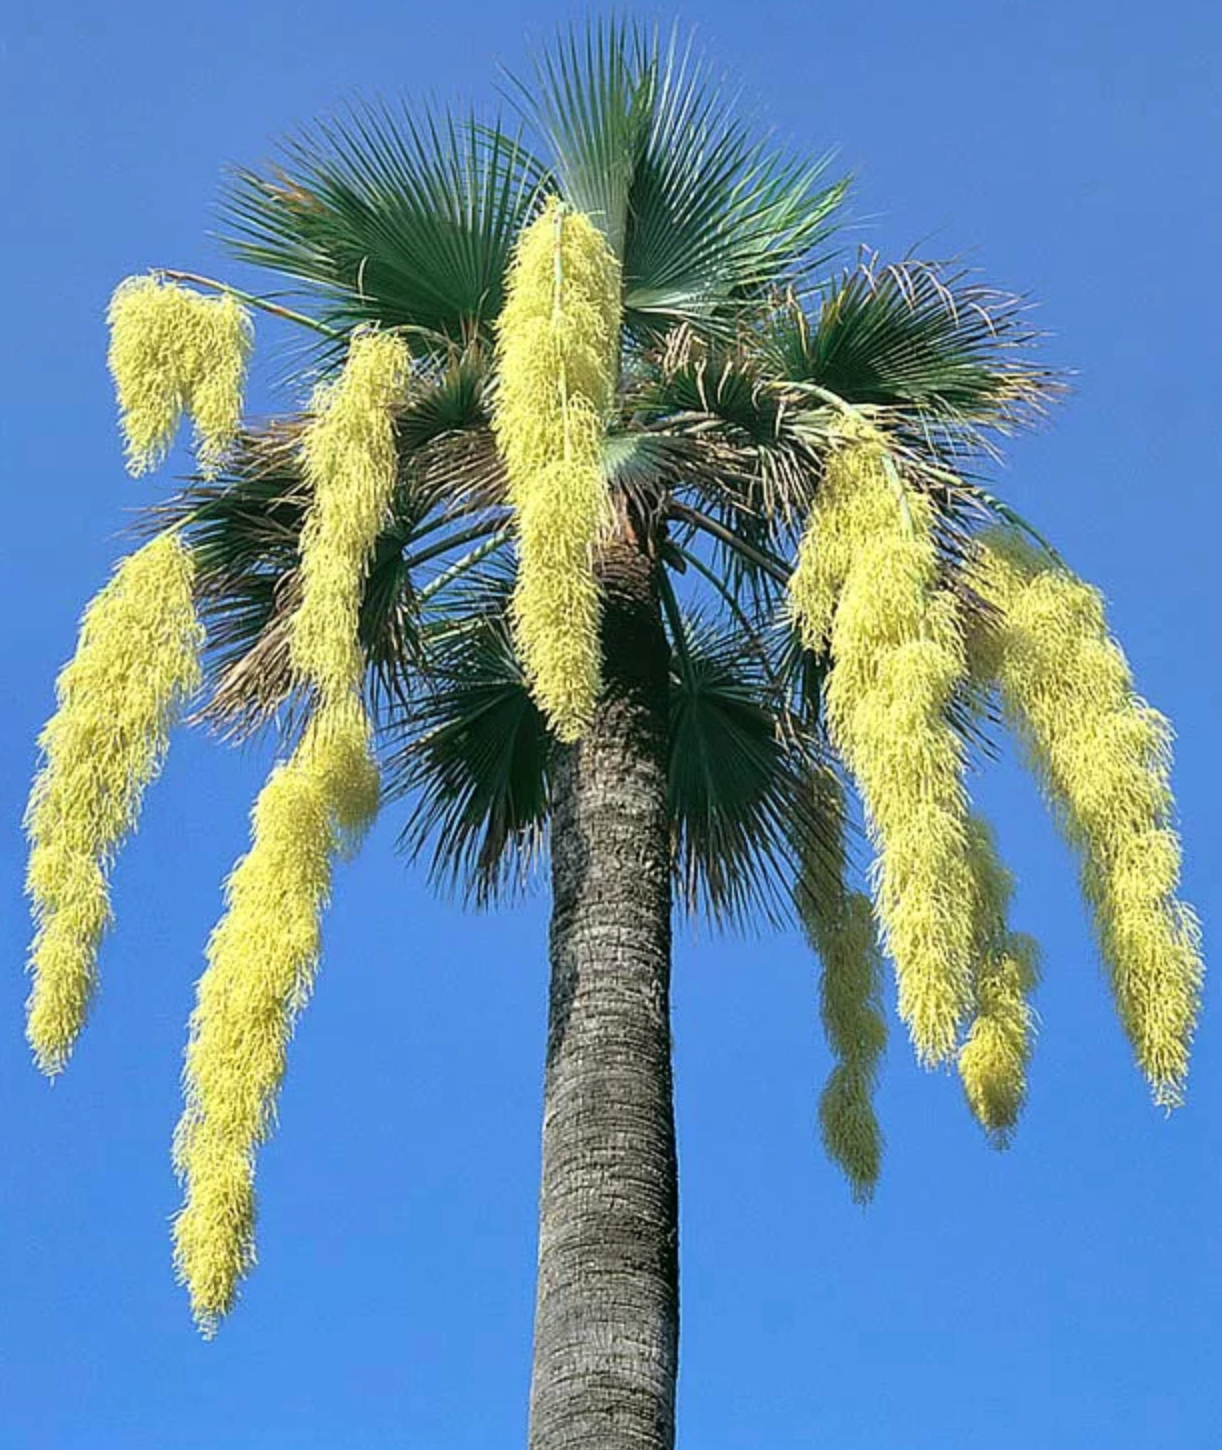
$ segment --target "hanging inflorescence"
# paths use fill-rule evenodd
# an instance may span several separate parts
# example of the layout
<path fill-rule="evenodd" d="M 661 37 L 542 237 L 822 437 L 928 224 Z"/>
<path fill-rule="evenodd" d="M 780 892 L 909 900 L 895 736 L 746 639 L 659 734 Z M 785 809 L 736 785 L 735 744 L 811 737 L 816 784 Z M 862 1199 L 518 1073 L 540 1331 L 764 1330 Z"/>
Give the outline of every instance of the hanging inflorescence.
<path fill-rule="evenodd" d="M 882 964 L 869 897 L 848 888 L 844 795 L 838 779 L 827 767 L 812 772 L 809 784 L 810 803 L 830 838 L 816 843 L 812 838 L 799 841 L 800 873 L 794 896 L 804 931 L 821 964 L 819 991 L 821 1020 L 835 1062 L 820 1099 L 819 1116 L 822 1139 L 829 1157 L 845 1171 L 855 1202 L 866 1203 L 872 1197 L 880 1171 L 883 1140 L 873 1101 L 879 1063 L 887 1039 L 882 1007 Z"/>
<path fill-rule="evenodd" d="M 296 675 L 312 692 L 314 715 L 292 758 L 275 768 L 253 810 L 251 847 L 227 881 L 225 915 L 211 937 L 192 1021 L 184 1075 L 186 1107 L 175 1138 L 174 1160 L 185 1189 L 185 1205 L 175 1221 L 175 1260 L 201 1328 L 210 1335 L 233 1303 L 239 1281 L 254 1262 L 255 1152 L 270 1130 L 294 1021 L 309 995 L 319 957 L 321 920 L 337 855 L 355 846 L 376 815 L 380 788 L 370 726 L 361 698 L 365 664 L 359 638 L 360 604 L 377 539 L 388 519 L 398 476 L 393 415 L 407 385 L 408 353 L 400 337 L 364 332 L 355 336 L 341 377 L 317 391 L 301 450 L 311 501 L 301 536 L 301 601 L 290 625 L 290 652 Z"/>
<path fill-rule="evenodd" d="M 96 983 L 98 946 L 110 919 L 108 876 L 117 849 L 136 823 L 144 790 L 161 768 L 173 722 L 200 682 L 199 651 L 203 639 L 193 603 L 193 559 L 177 533 L 164 533 L 122 561 L 83 617 L 76 653 L 57 681 L 58 708 L 39 738 L 43 761 L 33 786 L 25 820 L 31 847 L 26 881 L 37 929 L 29 957 L 34 986 L 28 1004 L 28 1034 L 39 1068 L 51 1075 L 63 1069 L 84 1022 Z"/>
<path fill-rule="evenodd" d="M 998 858 L 989 827 L 970 813 L 963 779 L 965 744 L 953 717 L 993 689 L 1082 864 L 1082 880 L 1125 1029 L 1159 1104 L 1180 1103 L 1203 973 L 1197 918 L 1176 896 L 1181 853 L 1172 822 L 1168 723 L 1135 694 L 1125 657 L 1107 631 L 1100 594 L 1009 528 L 973 544 L 967 581 L 978 602 L 964 614 L 966 591 L 947 588 L 937 543 L 938 519 L 929 493 L 907 482 L 883 435 L 854 420 L 828 460 L 790 583 L 791 609 L 804 646 L 827 661 L 825 694 L 827 734 L 856 780 L 875 847 L 876 910 L 898 979 L 900 1009 L 922 1062 L 956 1060 L 969 1106 L 995 1145 L 1008 1143 L 1025 1100 L 1035 1021 L 1029 998 L 1039 976 L 1036 944 L 1006 924 L 1014 882 Z"/>
<path fill-rule="evenodd" d="M 375 543 L 389 516 L 397 480 L 398 463 L 392 411 L 403 398 L 408 372 L 408 355 L 403 339 L 393 334 L 366 332 L 354 336 L 341 378 L 318 389 L 313 400 L 313 418 L 301 444 L 305 476 L 312 499 L 301 537 L 301 601 L 291 624 L 290 647 L 294 670 L 324 699 L 337 699 L 359 688 L 365 668 L 359 638 L 360 607 Z"/>
<path fill-rule="evenodd" d="M 617 377 L 621 312 L 619 267 L 602 236 L 587 218 L 553 201 L 521 237 L 507 281 L 507 299 L 498 324 L 499 387 L 494 427 L 506 468 L 518 532 L 519 566 L 512 607 L 515 638 L 534 694 L 560 740 L 577 739 L 592 716 L 600 682 L 599 601 L 594 554 L 610 513 L 602 462 L 603 439 Z"/>
<path fill-rule="evenodd" d="M 1170 1107 L 1181 1101 L 1203 976 L 1199 930 L 1194 912 L 1177 897 L 1181 858 L 1169 781 L 1170 729 L 1166 719 L 1136 695 L 1126 658 L 1108 632 L 1101 595 L 1058 563 L 1009 531 L 992 534 L 981 543 L 975 584 L 997 615 L 974 651 L 981 674 L 997 683 L 1005 717 L 1016 733 L 1066 835 L 1081 857 L 1083 890 L 1092 909 L 1102 955 L 1109 969 L 1119 1016 L 1157 1102 Z"/>
<path fill-rule="evenodd" d="M 254 1153 L 273 1127 L 275 1097 L 284 1073 L 293 1024 L 310 993 L 320 952 L 320 917 L 329 897 L 333 862 L 338 851 L 374 818 L 378 801 L 378 784 L 364 714 L 353 701 L 348 707 L 332 706 L 314 717 L 292 758 L 274 769 L 252 811 L 252 847 L 234 869 L 226 885 L 226 912 L 207 945 L 207 969 L 199 983 L 184 1071 L 186 1106 L 175 1135 L 174 1162 L 186 1188 L 186 1203 L 174 1224 L 175 1262 L 201 1328 L 209 1336 L 234 1302 L 238 1282 L 254 1263 Z"/>
<path fill-rule="evenodd" d="M 1032 937 L 1008 930 L 1007 911 L 1013 891 L 1013 878 L 1000 861 L 989 825 L 977 816 L 969 821 L 969 853 L 974 881 L 975 944 L 974 1012 L 968 1033 L 958 1055 L 958 1069 L 970 1110 L 997 1147 L 1007 1146 L 1026 1100 L 1027 1070 L 1034 1044 L 1035 1014 L 1028 1000 L 1038 981 L 1038 948 Z"/>
<path fill-rule="evenodd" d="M 933 1065 L 953 1058 L 961 1028 L 972 1008 L 974 939 L 963 743 L 948 719 L 948 709 L 966 676 L 966 659 L 956 606 L 940 587 L 932 505 L 926 495 L 905 485 L 879 440 L 865 433 L 850 437 L 830 457 L 793 577 L 790 600 L 805 647 L 831 656 L 826 688 L 827 721 L 832 743 L 849 768 L 862 797 L 875 850 L 876 902 L 884 941 L 896 967 L 900 1009 L 920 1061 Z"/>
<path fill-rule="evenodd" d="M 116 387 L 130 473 L 137 476 L 160 465 L 173 442 L 185 413 L 193 419 L 197 457 L 206 476 L 220 468 L 238 430 L 242 407 L 242 388 L 253 336 L 247 312 L 229 293 L 211 298 L 150 276 L 129 277 L 114 292 L 107 315 L 111 331 L 109 363 Z"/>

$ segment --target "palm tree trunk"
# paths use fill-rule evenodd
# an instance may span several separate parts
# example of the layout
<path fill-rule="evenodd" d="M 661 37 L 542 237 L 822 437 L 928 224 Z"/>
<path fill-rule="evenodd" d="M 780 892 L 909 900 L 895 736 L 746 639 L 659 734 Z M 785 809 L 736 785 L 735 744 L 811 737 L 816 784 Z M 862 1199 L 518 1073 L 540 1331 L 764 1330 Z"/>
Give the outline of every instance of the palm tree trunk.
<path fill-rule="evenodd" d="M 562 751 L 553 789 L 551 979 L 544 1115 L 539 1259 L 529 1450 L 673 1450 L 678 1338 L 677 1176 L 671 1077 L 669 1005 L 671 922 L 667 776 L 668 657 L 650 559 L 636 544 L 624 541 L 608 549 L 604 563 L 604 694 L 597 721 L 579 744 Z"/>

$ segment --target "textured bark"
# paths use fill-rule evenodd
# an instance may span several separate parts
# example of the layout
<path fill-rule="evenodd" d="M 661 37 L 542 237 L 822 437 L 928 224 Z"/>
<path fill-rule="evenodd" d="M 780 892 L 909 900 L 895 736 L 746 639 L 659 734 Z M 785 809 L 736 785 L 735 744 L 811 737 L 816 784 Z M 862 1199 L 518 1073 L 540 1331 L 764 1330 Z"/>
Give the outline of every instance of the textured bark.
<path fill-rule="evenodd" d="M 604 696 L 596 722 L 578 745 L 565 749 L 555 779 L 552 824 L 553 905 L 549 1026 L 545 1091 L 539 1261 L 529 1450 L 672 1450 L 678 1339 L 677 1176 L 673 1118 L 669 1012 L 671 927 L 668 825 L 666 803 L 667 651 L 649 557 L 627 541 L 609 549 L 603 565 Z"/>

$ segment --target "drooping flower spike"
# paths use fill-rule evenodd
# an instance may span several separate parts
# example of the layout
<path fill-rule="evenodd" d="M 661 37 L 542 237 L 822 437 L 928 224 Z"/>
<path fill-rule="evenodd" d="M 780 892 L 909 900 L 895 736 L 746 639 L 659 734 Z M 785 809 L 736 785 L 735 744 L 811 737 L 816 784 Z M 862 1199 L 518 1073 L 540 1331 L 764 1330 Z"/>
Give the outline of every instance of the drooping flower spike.
<path fill-rule="evenodd" d="M 379 779 L 371 758 L 368 722 L 356 699 L 326 705 L 315 715 L 291 760 L 274 768 L 253 809 L 251 850 L 236 865 L 226 886 L 227 910 L 207 945 L 208 967 L 199 984 L 184 1072 L 186 1107 L 175 1134 L 174 1161 L 185 1187 L 185 1204 L 174 1224 L 175 1262 L 203 1332 L 210 1336 L 233 1304 L 239 1281 L 254 1263 L 254 1155 L 272 1127 L 294 1021 L 309 997 L 319 957 L 321 914 L 328 900 L 335 855 L 356 842 L 377 812 Z"/>
<path fill-rule="evenodd" d="M 976 937 L 975 952 L 975 1010 L 967 1036 L 958 1054 L 958 1070 L 971 1111 L 996 1147 L 1007 1147 L 1026 1099 L 1028 1067 L 1033 1049 L 1035 1015 L 1028 999 L 1038 980 L 1038 948 L 1032 937 L 1008 930 L 1007 912 L 1014 881 L 998 857 L 991 830 L 983 820 L 974 816 L 969 823 L 969 850 L 975 886 Z"/>
<path fill-rule="evenodd" d="M 794 897 L 807 939 L 821 962 L 819 992 L 822 1023 L 835 1062 L 819 1102 L 819 1120 L 825 1151 L 846 1173 L 854 1200 L 862 1204 L 871 1200 L 880 1172 L 883 1140 L 873 1101 L 879 1063 L 887 1039 L 882 1004 L 882 964 L 871 902 L 865 894 L 848 889 L 843 787 L 829 767 L 813 770 L 808 786 L 810 801 L 830 838 L 816 847 L 811 841 L 802 842 L 800 874 Z"/>
<path fill-rule="evenodd" d="M 499 387 L 494 426 L 506 467 L 518 534 L 519 566 L 512 607 L 515 636 L 534 695 L 560 740 L 578 739 L 593 713 L 600 682 L 599 599 L 594 557 L 600 536 L 609 522 L 609 499 L 602 466 L 603 437 L 618 372 L 621 305 L 620 267 L 591 220 L 553 200 L 521 236 L 507 282 L 507 299 L 498 324 Z"/>
<path fill-rule="evenodd" d="M 291 622 L 290 647 L 294 670 L 325 698 L 338 698 L 360 689 L 365 667 L 359 639 L 359 610 L 376 542 L 388 519 L 396 487 L 398 462 L 394 431 L 394 407 L 402 402 L 410 363 L 404 340 L 391 333 L 363 332 L 353 337 L 345 367 L 336 382 L 320 387 L 313 401 L 313 419 L 303 438 L 302 451 L 311 500 L 301 538 L 301 602 Z"/>
<path fill-rule="evenodd" d="M 207 477 L 221 466 L 239 428 L 242 406 L 242 390 L 253 337 L 248 311 L 229 293 L 210 298 L 152 276 L 137 276 L 123 281 L 112 296 L 107 315 L 111 333 L 108 361 L 116 387 L 129 471 L 136 477 L 160 465 L 173 442 L 185 413 L 193 419 L 198 461 Z"/>
<path fill-rule="evenodd" d="M 1203 970 L 1199 929 L 1193 909 L 1177 898 L 1181 849 L 1173 825 L 1170 783 L 1170 728 L 1166 719 L 1137 696 L 1125 655 L 1108 631 L 1101 594 L 1010 530 L 994 532 L 980 543 L 975 586 L 997 613 L 991 627 L 980 632 L 973 651 L 975 668 L 986 681 L 996 681 L 1005 718 L 1014 730 L 1068 840 L 1080 855 L 1083 889 L 1091 907 L 1102 955 L 1109 969 L 1119 1016 L 1158 1104 L 1173 1106 L 1182 1101 L 1191 1040 L 1199 1008 Z"/>
<path fill-rule="evenodd" d="M 321 923 L 336 857 L 354 849 L 377 813 L 380 780 L 361 694 L 365 663 L 359 637 L 360 604 L 378 537 L 386 523 L 398 477 L 393 415 L 407 384 L 409 360 L 403 341 L 392 334 L 365 332 L 353 337 L 344 369 L 336 381 L 317 390 L 302 449 L 311 498 L 301 538 L 302 599 L 290 623 L 290 653 L 296 676 L 312 690 L 314 711 L 301 743 L 288 762 L 275 767 L 254 808 L 251 849 L 232 872 L 226 888 L 227 911 L 211 937 L 191 1028 L 184 1075 L 186 1106 L 176 1135 L 174 1158 L 185 1189 L 185 1204 L 175 1223 L 175 1260 L 203 1333 L 210 1336 L 233 1304 L 240 1280 L 255 1262 L 255 1152 L 270 1131 L 293 1024 L 309 995 L 319 959 Z"/>
<path fill-rule="evenodd" d="M 43 762 L 34 782 L 25 820 L 31 848 L 26 879 L 37 929 L 29 957 L 34 986 L 28 1004 L 28 1034 L 38 1066 L 50 1075 L 61 1071 L 83 1026 L 96 984 L 98 947 L 111 918 L 107 878 L 117 849 L 136 823 L 144 790 L 162 767 L 171 727 L 199 684 L 202 635 L 193 600 L 194 567 L 191 554 L 176 531 L 161 534 L 122 561 L 84 613 L 76 653 L 57 680 L 58 709 L 39 736 Z"/>
<path fill-rule="evenodd" d="M 930 1066 L 954 1058 L 961 1028 L 971 1011 L 974 927 L 963 743 L 948 719 L 949 707 L 966 678 L 966 661 L 957 605 L 940 586 L 933 505 L 926 494 L 904 483 L 877 434 L 853 429 L 829 457 L 790 587 L 791 607 L 805 647 L 831 658 L 825 693 L 829 736 L 860 791 L 876 852 L 875 883 L 878 918 L 897 973 L 900 1011 L 920 1060 Z"/>

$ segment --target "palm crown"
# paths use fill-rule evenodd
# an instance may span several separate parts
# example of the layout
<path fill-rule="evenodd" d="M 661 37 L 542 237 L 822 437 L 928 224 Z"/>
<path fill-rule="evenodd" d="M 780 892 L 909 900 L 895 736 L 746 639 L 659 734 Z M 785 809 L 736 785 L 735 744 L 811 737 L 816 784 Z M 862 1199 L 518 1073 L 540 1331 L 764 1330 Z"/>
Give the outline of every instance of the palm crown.
<path fill-rule="evenodd" d="M 803 654 L 788 623 L 786 583 L 828 448 L 849 415 L 877 423 L 939 497 L 949 569 L 960 531 L 1000 506 L 970 480 L 989 438 L 1030 418 L 1057 387 L 1052 376 L 1022 355 L 1033 336 L 1020 303 L 941 266 L 910 262 L 884 267 L 873 256 L 830 276 L 820 270 L 846 186 L 766 151 L 718 101 L 699 68 L 633 33 L 609 28 L 589 42 L 574 37 L 544 59 L 523 104 L 553 150 L 547 166 L 500 128 L 363 111 L 291 145 L 281 166 L 237 175 L 229 201 L 237 256 L 295 278 L 319 321 L 343 336 L 360 324 L 401 330 L 413 353 L 412 384 L 395 423 L 401 468 L 392 521 L 379 540 L 362 607 L 361 628 L 392 792 L 414 800 L 404 839 L 480 902 L 523 875 L 546 835 L 548 762 L 554 742 L 513 649 L 506 609 L 514 577 L 512 520 L 492 426 L 497 384 L 495 331 L 514 243 L 553 193 L 593 219 L 623 263 L 623 338 L 617 391 L 602 450 L 606 482 L 618 505 L 640 520 L 656 551 L 672 657 L 671 802 L 677 883 L 686 902 L 724 920 L 786 910 L 795 838 L 818 828 L 799 785 L 819 747 L 819 660 Z M 304 416 L 245 433 L 223 478 L 189 488 L 169 511 L 189 522 L 212 644 L 210 718 L 240 732 L 262 723 L 294 696 L 287 644 L 306 495 L 296 446 Z M 339 339 L 323 340 L 316 363 L 324 370 L 343 358 Z"/>
<path fill-rule="evenodd" d="M 830 240 L 846 186 L 754 139 L 698 62 L 626 25 L 565 36 L 510 93 L 544 160 L 514 131 L 466 117 L 360 109 L 288 145 L 278 165 L 234 175 L 227 202 L 234 255 L 293 280 L 302 311 L 247 297 L 306 324 L 316 342 L 306 367 L 330 386 L 309 410 L 241 430 L 216 476 L 197 478 L 149 518 L 187 541 L 207 640 L 203 718 L 236 735 L 275 723 L 355 799 L 369 793 L 354 746 L 342 759 L 307 730 L 334 690 L 300 638 L 310 595 L 310 529 L 342 534 L 344 508 L 320 525 L 318 418 L 339 415 L 359 340 L 397 338 L 404 371 L 387 396 L 394 480 L 371 552 L 354 563 L 362 696 L 383 768 L 383 795 L 407 800 L 404 845 L 429 857 L 434 878 L 481 903 L 526 884 L 548 836 L 556 763 L 588 719 L 598 681 L 570 716 L 554 704 L 523 642 L 531 625 L 525 582 L 529 488 L 515 473 L 512 409 L 522 407 L 512 333 L 531 239 L 554 227 L 557 285 L 584 245 L 616 287 L 606 387 L 568 400 L 596 419 L 597 519 L 563 559 L 550 629 L 563 635 L 565 600 L 596 611 L 599 550 L 625 536 L 647 557 L 669 648 L 667 800 L 674 888 L 686 907 L 724 923 L 800 918 L 823 962 L 822 1012 L 837 1063 L 822 1104 L 825 1141 L 862 1197 L 873 1189 L 881 1141 L 868 1098 L 883 1037 L 875 916 L 900 970 L 900 1008 L 923 1060 L 957 1058 L 972 1109 L 996 1141 L 1006 1141 L 1021 1105 L 1030 1046 L 1034 947 L 1005 923 L 1010 881 L 967 803 L 963 766 L 1003 719 L 1017 729 L 1074 846 L 1137 1058 L 1163 1101 L 1178 1099 L 1200 982 L 1194 919 L 1174 898 L 1179 852 L 1168 822 L 1164 723 L 1137 700 L 1093 594 L 982 483 L 998 437 L 1036 418 L 1059 386 L 1031 357 L 1025 306 L 952 267 L 917 261 L 836 263 Z M 848 879 L 846 782 L 859 790 L 877 855 L 875 912 Z M 305 807 L 282 777 L 284 802 L 255 821 L 271 837 Z M 284 1043 L 254 1117 L 265 1133 Z M 178 1146 L 189 1179 L 203 1151 L 190 1129 Z M 317 906 L 326 874 L 316 861 L 301 888 Z M 213 1299 L 223 1310 L 246 1246 Z M 61 898 L 33 882 L 46 921 Z M 592 592 L 563 593 L 588 564 Z M 105 912 L 80 931 L 96 944 Z M 565 532 L 563 506 L 546 527 Z"/>

